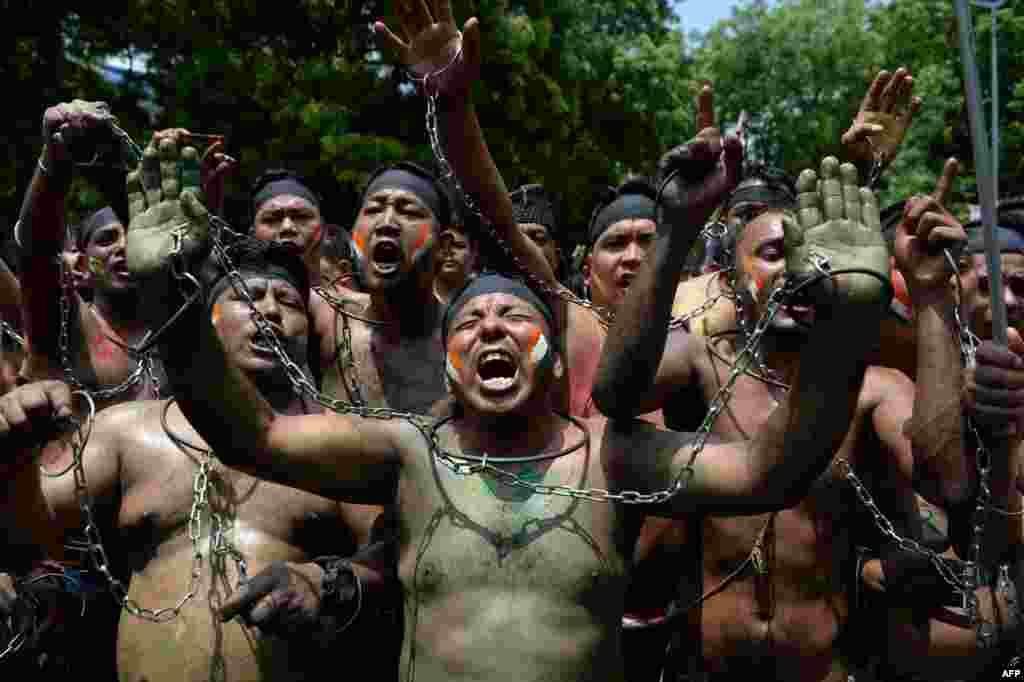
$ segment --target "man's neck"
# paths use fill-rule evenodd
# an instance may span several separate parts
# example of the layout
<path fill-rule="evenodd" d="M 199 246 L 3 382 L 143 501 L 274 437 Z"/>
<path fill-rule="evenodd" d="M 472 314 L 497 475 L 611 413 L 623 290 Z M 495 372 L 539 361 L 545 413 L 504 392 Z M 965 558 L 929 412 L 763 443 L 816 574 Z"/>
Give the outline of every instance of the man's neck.
<path fill-rule="evenodd" d="M 441 303 L 447 305 L 451 300 L 452 295 L 463 285 L 464 281 L 461 277 L 458 281 L 449 281 L 449 279 L 441 275 L 435 276 L 433 287 L 435 295 Z"/>
<path fill-rule="evenodd" d="M 300 414 L 306 412 L 305 405 L 302 400 L 293 389 L 286 375 L 282 371 L 271 375 L 261 374 L 250 377 L 262 395 L 277 413 L 289 415 Z"/>
<path fill-rule="evenodd" d="M 525 410 L 511 415 L 491 416 L 476 414 L 468 409 L 460 421 L 460 445 L 465 449 L 499 457 L 532 456 L 562 445 L 555 441 L 564 428 L 565 420 L 546 407 L 546 409 Z"/>
<path fill-rule="evenodd" d="M 122 292 L 108 292 L 97 289 L 94 293 L 92 305 L 97 313 L 102 319 L 113 331 L 126 340 L 145 330 L 146 325 L 140 320 L 139 309 L 140 302 L 136 289 Z"/>
<path fill-rule="evenodd" d="M 408 286 L 403 286 L 381 292 L 372 292 L 370 305 L 367 311 L 368 315 L 378 321 L 392 324 L 398 334 L 404 337 L 417 337 L 430 335 L 438 327 L 441 305 L 434 293 L 434 286 L 421 286 L 411 281 Z"/>

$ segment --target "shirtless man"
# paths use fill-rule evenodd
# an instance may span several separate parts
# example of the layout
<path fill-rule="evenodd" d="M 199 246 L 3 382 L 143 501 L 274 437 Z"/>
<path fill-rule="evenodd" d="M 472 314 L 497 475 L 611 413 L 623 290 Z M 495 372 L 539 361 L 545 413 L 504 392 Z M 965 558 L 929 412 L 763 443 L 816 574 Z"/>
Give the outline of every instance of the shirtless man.
<path fill-rule="evenodd" d="M 447 197 L 434 176 L 414 164 L 405 162 L 378 170 L 368 183 L 352 233 L 352 246 L 368 299 L 354 300 L 331 296 L 329 304 L 314 308 L 314 323 L 321 340 L 320 359 L 324 375 L 324 392 L 344 402 L 373 407 L 385 407 L 423 415 L 445 397 L 443 362 L 439 360 L 441 305 L 434 293 L 434 257 L 441 229 L 450 222 L 450 209 Z"/>
<path fill-rule="evenodd" d="M 77 380 L 93 391 L 100 407 L 126 400 L 153 398 L 159 394 L 162 370 L 152 356 L 135 357 L 124 348 L 138 345 L 150 331 L 139 317 L 139 288 L 129 275 L 125 264 L 124 225 L 110 207 L 95 213 L 78 227 L 79 269 L 88 275 L 82 284 L 91 288 L 92 300 L 87 304 L 76 290 L 62 290 L 61 271 L 56 259 L 64 247 L 66 195 L 73 171 L 72 150 L 78 156 L 88 155 L 96 136 L 111 135 L 111 126 L 115 121 L 106 104 L 75 101 L 48 108 L 43 117 L 42 132 L 45 143 L 35 173 L 24 199 L 16 233 L 22 249 L 25 323 L 30 352 L 22 374 L 25 379 L 60 378 L 67 380 L 66 370 L 70 368 Z M 144 171 L 137 181 L 137 196 L 144 191 L 157 192 L 165 185 L 170 196 L 176 194 L 180 185 L 178 178 L 167 175 L 172 167 L 161 162 L 158 148 L 151 145 L 145 150 Z M 212 176 L 204 175 L 203 182 L 208 186 Z M 197 154 L 195 173 L 201 171 Z M 62 299 L 67 306 L 65 322 Z"/>
<path fill-rule="evenodd" d="M 454 418 L 435 424 L 436 448 L 412 422 L 335 414 L 293 416 L 278 413 L 226 359 L 207 317 L 192 306 L 171 327 L 161 346 L 172 386 L 187 419 L 231 466 L 339 500 L 395 505 L 399 528 L 399 573 L 407 598 L 401 679 L 449 680 L 488 679 L 542 680 L 623 679 L 617 640 L 629 560 L 641 516 L 633 508 L 522 492 L 506 478 L 588 488 L 650 492 L 670 487 L 685 469 L 688 485 L 656 510 L 673 516 L 714 509 L 740 511 L 781 508 L 796 502 L 842 440 L 864 368 L 853 352 L 837 358 L 830 350 L 853 333 L 869 333 L 888 304 L 880 282 L 870 277 L 842 279 L 834 297 L 823 296 L 795 387 L 750 444 L 706 444 L 689 470 L 692 437 L 636 422 L 613 428 L 602 420 L 573 421 L 552 412 L 551 382 L 565 371 L 563 357 L 554 344 L 556 322 L 548 306 L 523 284 L 497 275 L 478 277 L 447 310 L 443 328 L 447 380 L 459 406 Z M 161 233 L 188 223 L 186 242 L 201 242 L 204 227 L 193 205 L 167 217 L 166 228 L 130 232 L 129 252 L 133 270 L 142 278 L 165 276 L 168 246 Z M 458 46 L 449 4 L 441 1 L 430 16 L 407 15 L 411 21 L 421 20 L 454 53 Z M 853 262 L 882 274 L 886 263 L 870 247 L 854 254 Z M 465 28 L 465 55 L 479 41 L 478 24 L 472 19 Z M 384 268 L 396 249 L 375 259 L 382 278 L 397 268 Z M 479 464 L 483 470 L 453 472 L 446 464 Z M 389 33 L 389 39 L 409 50 L 407 43 Z"/>
<path fill-rule="evenodd" d="M 344 602 L 321 597 L 324 570 L 308 561 L 319 555 L 349 553 L 368 539 L 354 536 L 351 529 L 364 527 L 361 508 L 258 480 L 222 463 L 172 401 L 134 401 L 108 408 L 97 415 L 82 460 L 95 518 L 110 555 L 130 565 L 132 574 L 127 594 L 133 605 L 168 611 L 160 624 L 123 612 L 118 637 L 118 669 L 122 682 L 289 680 L 320 674 L 327 661 L 311 640 L 330 635 L 317 628 L 316 617 L 332 614 L 338 627 L 354 616 L 356 630 L 372 619 L 357 613 L 352 589 Z M 4 439 L 6 492 L 0 504 L 11 539 L 29 531 L 29 540 L 58 551 L 60 533 L 83 525 L 73 475 L 43 476 L 29 451 L 52 428 L 52 418 L 69 415 L 69 388 L 60 382 L 42 382 L 21 387 L 4 398 L 0 408 L 0 438 Z M 249 305 L 236 294 L 228 278 L 213 268 L 202 279 L 210 284 L 208 306 L 197 307 L 219 338 L 223 361 L 238 367 L 269 404 L 284 414 L 302 414 L 307 408 L 295 397 L 278 361 L 258 337 Z M 256 304 L 282 345 L 295 357 L 302 357 L 307 328 L 306 297 L 309 289 L 302 263 L 280 247 L 252 242 L 233 249 L 231 255 Z M 258 608 L 245 608 L 246 622 L 222 622 L 218 609 L 227 602 L 246 573 L 251 580 L 268 566 L 274 569 L 277 590 Z M 377 574 L 355 563 L 351 571 L 341 570 L 338 588 L 363 587 L 367 602 Z M 41 463 L 45 468 L 67 458 L 65 439 L 44 443 Z M 220 542 L 210 540 L 215 523 L 224 531 Z M 385 679 L 390 671 L 373 666 L 374 679 Z M 281 632 L 300 637 L 287 641 L 271 634 Z M 199 538 L 190 540 L 194 517 Z"/>
<path fill-rule="evenodd" d="M 959 432 L 959 419 L 938 409 L 959 393 L 948 377 L 959 374 L 959 358 L 943 346 L 921 359 L 927 367 L 916 400 L 913 383 L 894 371 L 870 368 L 858 395 L 857 408 L 835 461 L 802 503 L 777 513 L 739 518 L 708 517 L 687 529 L 691 547 L 700 541 L 702 558 L 695 567 L 682 567 L 683 582 L 692 585 L 681 596 L 680 641 L 693 643 L 671 674 L 725 676 L 752 674 L 787 680 L 843 680 L 852 671 L 838 645 L 850 611 L 845 586 L 853 571 L 854 541 L 875 541 L 873 527 L 859 539 L 851 513 L 860 504 L 845 478 L 847 466 L 867 480 L 875 498 L 905 536 L 917 518 L 912 489 L 915 460 L 959 453 L 959 440 L 952 443 L 929 436 Z M 701 422 L 766 311 L 769 295 L 790 271 L 816 274 L 810 263 L 796 263 L 785 224 L 798 218 L 789 211 L 771 210 L 754 216 L 734 238 L 739 334 L 704 340 L 682 331 L 666 333 L 666 322 L 690 239 L 675 233 L 694 229 L 688 224 L 665 225 L 652 257 L 636 282 L 607 342 L 593 396 L 605 413 L 623 418 L 662 407 L 676 424 Z M 743 438 L 761 428 L 785 393 L 809 324 L 815 323 L 815 312 L 806 300 L 797 299 L 780 306 L 761 339 L 748 373 L 738 375 L 727 404 L 712 426 L 724 438 Z M 831 158 L 822 161 L 820 174 L 806 170 L 798 181 L 799 220 L 816 222 L 823 216 L 859 226 L 886 263 L 889 255 L 878 231 L 878 214 L 872 193 L 856 187 L 856 169 Z M 921 284 L 915 293 L 933 317 L 922 323 L 922 332 L 948 336 L 947 319 L 939 314 L 950 299 L 944 260 L 920 245 L 963 242 L 963 229 L 946 213 L 921 212 L 914 216 L 923 239 L 900 265 Z M 702 139 L 667 154 L 662 164 L 663 174 L 679 168 L 679 177 L 695 177 L 694 158 L 713 166 L 720 146 L 713 131 Z M 912 416 L 925 427 L 904 436 L 904 423 Z M 665 193 L 690 191 L 688 184 L 669 184 Z M 841 256 L 830 260 L 833 271 L 845 267 Z"/>
<path fill-rule="evenodd" d="M 966 372 L 965 408 L 972 412 L 987 448 L 993 453 L 993 498 L 989 504 L 1002 512 L 991 513 L 986 520 L 981 559 L 988 579 L 976 590 L 983 622 L 994 625 L 987 647 L 981 645 L 977 627 L 968 621 L 960 595 L 952 594 L 941 580 L 923 578 L 930 573 L 908 561 L 889 558 L 867 561 L 864 572 L 868 603 L 902 599 L 929 606 L 918 611 L 926 616 L 889 632 L 887 636 L 909 652 L 905 659 L 882 671 L 887 680 L 897 675 L 913 675 L 928 680 L 996 679 L 1008 660 L 1024 648 L 1024 615 L 1021 611 L 1021 597 L 1024 593 L 1024 529 L 1021 522 L 1021 498 L 1024 488 L 1021 466 L 1024 460 L 1020 444 L 1021 432 L 984 428 L 994 412 L 997 424 L 1009 414 L 1019 417 L 1022 394 L 1017 359 L 1024 350 L 1018 331 L 1024 326 L 1024 237 L 1024 211 L 1019 203 L 999 205 L 995 237 L 1000 251 L 1004 298 L 1009 326 L 1009 349 L 997 347 L 991 341 L 991 302 L 981 225 L 967 224 L 968 245 L 959 262 L 960 313 L 965 325 L 981 338 L 977 353 L 977 368 Z M 948 555 L 963 558 L 970 550 L 970 522 L 976 503 L 973 496 L 951 512 L 967 518 L 954 519 L 950 530 L 944 509 L 938 512 L 941 530 L 945 530 L 957 552 Z M 997 396 L 989 410 L 977 409 L 978 397 Z M 968 440 L 966 464 L 973 466 L 973 439 Z M 1007 581 L 1000 581 L 998 565 L 1007 564 Z"/>

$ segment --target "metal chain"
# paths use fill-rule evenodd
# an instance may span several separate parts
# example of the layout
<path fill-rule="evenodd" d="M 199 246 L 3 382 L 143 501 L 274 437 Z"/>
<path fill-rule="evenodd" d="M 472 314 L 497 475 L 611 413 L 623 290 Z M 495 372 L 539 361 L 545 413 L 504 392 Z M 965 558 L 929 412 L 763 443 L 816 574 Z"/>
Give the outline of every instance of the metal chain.
<path fill-rule="evenodd" d="M 729 377 L 713 398 L 706 415 L 695 435 L 689 459 L 669 488 L 649 493 L 628 490 L 617 492 L 594 488 L 580 489 L 562 485 L 545 485 L 528 481 L 485 461 L 469 463 L 446 451 L 440 444 L 435 430 L 431 436 L 431 446 L 435 456 L 456 475 L 471 475 L 485 472 L 509 485 L 527 489 L 535 493 L 568 497 L 595 502 L 614 502 L 626 504 L 659 504 L 670 500 L 685 489 L 694 476 L 696 459 L 703 450 L 714 424 L 727 402 L 731 399 L 733 387 L 738 377 L 744 373 L 755 356 L 755 351 L 761 339 L 788 293 L 784 287 L 779 286 L 771 294 L 766 311 L 738 356 Z"/>
<path fill-rule="evenodd" d="M 500 235 L 491 221 L 484 217 L 475 200 L 462 186 L 450 164 L 444 151 L 439 130 L 437 112 L 437 94 L 428 94 L 426 110 L 426 128 L 430 145 L 437 164 L 440 170 L 442 182 L 450 182 L 462 200 L 467 210 L 473 214 L 487 230 L 494 241 L 530 284 L 551 299 L 561 299 L 590 311 L 606 329 L 613 325 L 615 316 L 613 310 L 578 296 L 567 288 L 552 286 L 531 271 L 513 251 L 506 241 Z M 710 308 L 709 306 L 698 311 L 670 320 L 669 329 L 681 328 L 691 319 Z M 429 75 L 422 78 L 425 93 Z"/>
<path fill-rule="evenodd" d="M 993 645 L 996 634 L 996 625 L 981 621 L 979 600 L 976 592 L 980 583 L 981 555 L 981 544 L 990 507 L 991 493 L 990 483 L 991 457 L 976 426 L 970 417 L 966 417 L 966 423 L 977 444 L 976 461 L 979 491 L 972 519 L 971 542 L 964 570 L 961 574 L 951 565 L 951 561 L 912 539 L 899 535 L 891 521 L 882 513 L 867 488 L 860 480 L 847 460 L 842 458 L 836 461 L 846 471 L 845 475 L 861 502 L 871 514 L 879 531 L 890 540 L 896 542 L 903 550 L 926 556 L 946 583 L 962 594 L 964 607 L 971 623 L 975 625 L 977 642 L 980 648 L 987 648 Z M 961 358 L 965 367 L 973 367 L 979 339 L 962 321 L 957 300 L 953 308 L 955 338 L 959 342 Z M 947 249 L 944 256 L 956 274 L 957 269 L 951 254 Z M 958 293 L 962 292 L 959 274 L 956 275 Z"/>
<path fill-rule="evenodd" d="M 86 399 L 89 405 L 89 414 L 86 421 L 87 429 L 80 423 L 72 434 L 70 444 L 72 450 L 75 490 L 83 520 L 87 552 L 96 570 L 103 576 L 114 599 L 125 611 L 139 619 L 159 623 L 169 622 L 178 616 L 181 610 L 198 592 L 202 574 L 203 556 L 200 544 L 203 535 L 202 518 L 204 509 L 208 510 L 211 526 L 209 549 L 210 557 L 227 555 L 235 559 L 241 580 L 246 578 L 247 565 L 244 558 L 224 537 L 225 522 L 209 503 L 208 494 L 211 489 L 210 474 L 216 461 L 211 451 L 204 451 L 206 456 L 193 477 L 193 498 L 188 521 L 188 534 L 194 551 L 188 590 L 174 606 L 155 609 L 146 608 L 130 598 L 125 584 L 113 574 L 98 525 L 93 514 L 93 501 L 88 486 L 84 464 L 84 453 L 92 429 L 96 408 L 94 399 L 88 391 L 74 391 Z"/>
<path fill-rule="evenodd" d="M 137 366 L 124 381 L 112 387 L 96 388 L 87 386 L 79 380 L 74 371 L 71 355 L 70 331 L 71 299 L 73 288 L 70 273 L 62 263 L 60 267 L 61 293 L 59 300 L 60 324 L 58 343 L 61 364 L 65 381 L 74 389 L 91 393 L 92 397 L 100 401 L 107 401 L 126 394 L 142 382 L 148 376 L 156 388 L 159 397 L 159 381 L 156 377 L 155 367 L 152 356 L 152 350 L 139 354 L 142 357 L 135 357 Z M 127 352 L 131 355 L 137 355 L 129 348 Z"/>
<path fill-rule="evenodd" d="M 25 338 L 19 334 L 13 326 L 1 319 L 0 320 L 0 342 L 5 338 L 11 338 L 18 346 L 24 350 L 27 350 L 27 344 Z"/>

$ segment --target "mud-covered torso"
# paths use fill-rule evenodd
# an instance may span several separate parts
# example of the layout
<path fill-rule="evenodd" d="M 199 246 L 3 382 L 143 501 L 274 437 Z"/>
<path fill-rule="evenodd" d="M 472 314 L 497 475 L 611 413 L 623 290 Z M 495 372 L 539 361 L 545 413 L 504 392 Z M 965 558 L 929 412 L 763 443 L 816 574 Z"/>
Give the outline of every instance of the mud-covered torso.
<path fill-rule="evenodd" d="M 458 475 L 426 452 L 425 444 L 419 454 L 407 458 L 397 492 L 401 543 L 399 573 L 407 597 L 401 679 L 434 680 L 482 679 L 621 680 L 617 635 L 627 574 L 628 552 L 637 526 L 630 512 L 618 506 L 518 490 L 499 484 L 486 474 Z M 597 454 L 601 443 L 592 442 L 590 447 L 539 465 L 530 465 L 517 474 L 525 480 L 576 487 L 609 487 Z M 443 427 L 439 433 L 444 448 L 458 452 L 452 433 Z M 575 427 L 567 427 L 563 438 L 573 442 L 581 435 Z"/>

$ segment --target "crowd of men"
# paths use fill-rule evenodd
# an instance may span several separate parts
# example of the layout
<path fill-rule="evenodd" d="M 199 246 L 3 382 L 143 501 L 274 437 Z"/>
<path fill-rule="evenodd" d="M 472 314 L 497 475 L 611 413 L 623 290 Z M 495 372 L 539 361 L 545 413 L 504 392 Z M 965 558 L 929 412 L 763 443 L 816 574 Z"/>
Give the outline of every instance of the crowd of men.
<path fill-rule="evenodd" d="M 993 236 L 1000 254 L 1000 287 L 990 277 L 981 224 L 961 224 L 946 205 L 959 168 L 952 158 L 939 172 L 932 192 L 881 209 L 870 185 L 893 159 L 921 103 L 907 69 L 879 72 L 841 143 L 847 158 L 828 157 L 796 177 L 744 160 L 743 140 L 718 129 L 710 83 L 697 95 L 697 137 L 665 153 L 653 180 L 631 177 L 602 197 L 574 251 L 551 195 L 538 183 L 507 191 L 471 102 L 483 47 L 475 18 L 458 30 L 448 0 L 397 1 L 400 26 L 374 28 L 436 112 L 437 169 L 406 161 L 381 167 L 367 182 L 355 217 L 334 215 L 309 182 L 288 169 L 265 172 L 251 185 L 251 225 L 230 225 L 221 217 L 225 177 L 237 169 L 222 144 L 178 128 L 156 132 L 126 174 L 122 200 L 73 222 L 65 206 L 77 163 L 103 135 L 128 143 L 106 104 L 75 100 L 43 112 L 43 147 L 16 226 L 17 259 L 0 263 L 0 516 L 5 538 L 0 566 L 0 667 L 5 679 L 65 680 L 76 674 L 126 682 L 297 680 L 313 679 L 706 682 L 749 678 L 806 682 L 994 679 L 1024 668 L 1024 510 L 1024 200 L 1001 201 Z M 1001 290 L 1009 325 L 1004 345 L 993 322 L 992 290 Z"/>

